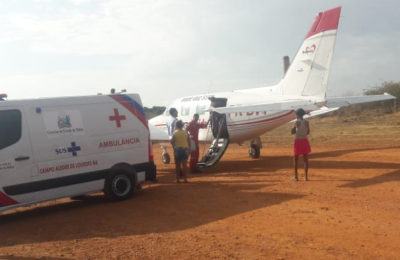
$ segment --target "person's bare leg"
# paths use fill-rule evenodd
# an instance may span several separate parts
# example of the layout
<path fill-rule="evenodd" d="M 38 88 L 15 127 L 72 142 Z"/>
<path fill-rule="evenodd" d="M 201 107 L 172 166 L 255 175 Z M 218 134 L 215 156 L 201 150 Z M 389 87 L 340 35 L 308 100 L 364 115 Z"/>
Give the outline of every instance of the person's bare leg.
<path fill-rule="evenodd" d="M 307 181 L 308 181 L 308 171 L 309 165 L 308 154 L 304 154 L 303 156 L 304 164 L 305 175 L 304 180 Z"/>
<path fill-rule="evenodd" d="M 188 171 L 187 166 L 187 162 L 185 159 L 183 162 L 182 160 L 182 164 L 183 174 L 184 181 L 185 183 L 189 182 L 187 180 L 187 173 Z"/>
<path fill-rule="evenodd" d="M 297 181 L 298 179 L 298 157 L 300 156 L 296 155 L 294 157 L 294 171 L 295 171 L 293 179 Z"/>
<path fill-rule="evenodd" d="M 180 181 L 180 173 L 181 169 L 180 164 L 181 162 L 180 161 L 176 161 L 175 163 L 176 173 L 176 180 L 178 184 Z"/>

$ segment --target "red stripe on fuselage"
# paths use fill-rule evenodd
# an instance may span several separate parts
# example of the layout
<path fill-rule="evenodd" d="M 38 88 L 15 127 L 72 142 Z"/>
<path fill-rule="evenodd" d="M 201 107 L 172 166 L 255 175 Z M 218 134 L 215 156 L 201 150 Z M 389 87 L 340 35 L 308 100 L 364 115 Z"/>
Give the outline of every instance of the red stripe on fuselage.
<path fill-rule="evenodd" d="M 261 120 L 248 122 L 244 123 L 230 124 L 227 126 L 230 127 L 235 126 L 246 125 L 262 123 L 275 120 L 285 117 L 293 113 L 293 109 L 292 111 L 289 111 L 289 112 L 279 116 L 271 118 L 269 118 Z"/>

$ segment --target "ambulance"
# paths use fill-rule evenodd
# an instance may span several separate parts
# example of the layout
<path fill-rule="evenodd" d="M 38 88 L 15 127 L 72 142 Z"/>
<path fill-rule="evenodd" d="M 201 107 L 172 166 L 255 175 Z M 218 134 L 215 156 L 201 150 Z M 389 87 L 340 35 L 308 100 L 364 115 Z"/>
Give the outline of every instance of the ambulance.
<path fill-rule="evenodd" d="M 149 127 L 140 98 L 138 94 L 113 94 L 106 95 L 37 99 L 27 100 L 6 101 L 3 95 L 0 101 L 0 212 L 12 208 L 65 197 L 76 197 L 90 193 L 102 191 L 109 200 L 122 200 L 131 197 L 144 181 L 156 181 L 156 166 L 154 166 Z"/>

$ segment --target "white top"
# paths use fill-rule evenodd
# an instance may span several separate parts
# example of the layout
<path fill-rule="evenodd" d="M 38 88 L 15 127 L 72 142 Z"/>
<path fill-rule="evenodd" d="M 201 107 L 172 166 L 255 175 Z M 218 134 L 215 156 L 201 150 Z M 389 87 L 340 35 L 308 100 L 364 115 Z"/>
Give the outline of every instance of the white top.
<path fill-rule="evenodd" d="M 169 139 L 172 139 L 173 134 L 175 130 L 175 125 L 177 120 L 178 119 L 172 116 L 171 115 L 168 121 L 167 120 L 167 124 Z"/>

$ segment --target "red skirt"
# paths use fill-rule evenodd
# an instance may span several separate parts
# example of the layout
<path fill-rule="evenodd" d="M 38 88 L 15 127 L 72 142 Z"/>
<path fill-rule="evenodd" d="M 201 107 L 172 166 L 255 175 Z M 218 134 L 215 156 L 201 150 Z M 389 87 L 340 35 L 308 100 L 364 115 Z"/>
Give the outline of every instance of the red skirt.
<path fill-rule="evenodd" d="M 294 148 L 294 155 L 301 155 L 308 154 L 311 152 L 311 148 L 309 142 L 307 138 L 303 139 L 295 139 Z"/>

